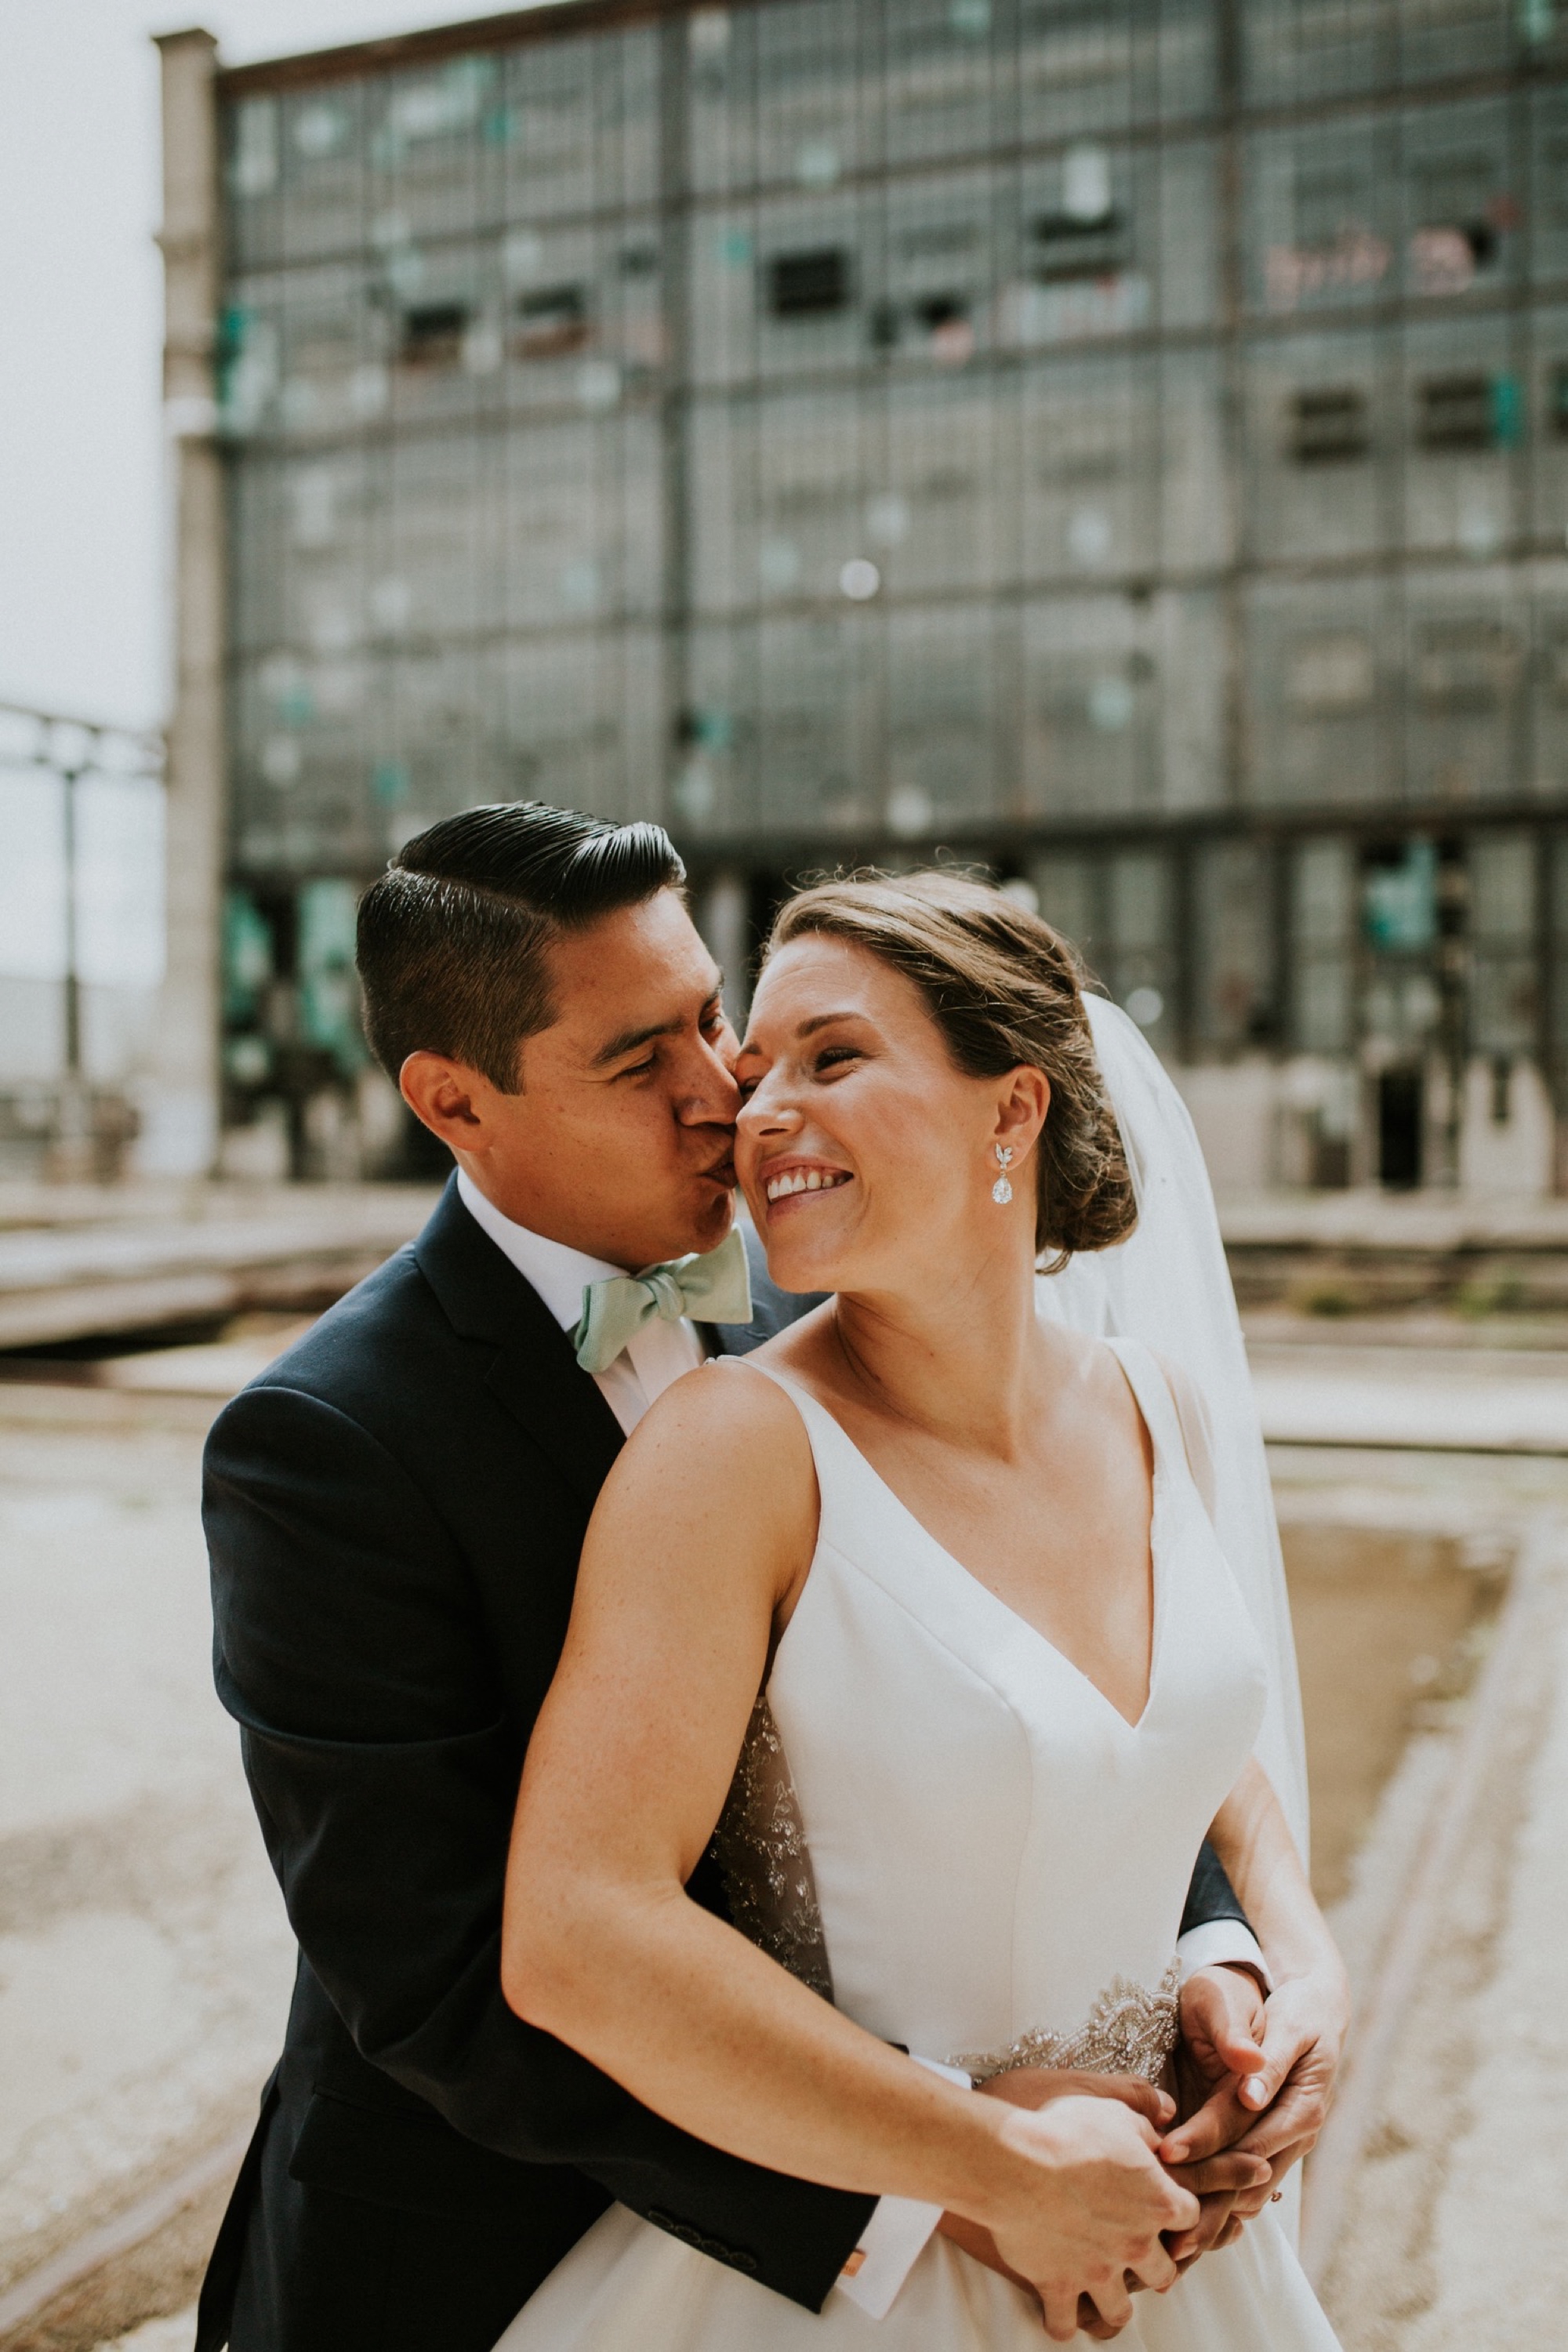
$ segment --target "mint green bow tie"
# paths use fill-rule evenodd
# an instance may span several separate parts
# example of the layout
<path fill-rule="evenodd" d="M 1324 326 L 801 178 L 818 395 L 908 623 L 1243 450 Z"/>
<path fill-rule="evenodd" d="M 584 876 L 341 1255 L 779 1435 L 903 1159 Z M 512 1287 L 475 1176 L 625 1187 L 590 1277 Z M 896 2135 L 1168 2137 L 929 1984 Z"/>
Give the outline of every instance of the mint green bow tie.
<path fill-rule="evenodd" d="M 584 1286 L 584 1314 L 572 1333 L 578 1363 L 591 1374 L 605 1371 L 645 1324 L 656 1319 L 746 1324 L 752 1313 L 747 1258 L 740 1230 L 733 1227 L 724 1242 L 711 1252 L 650 1266 L 635 1276 L 610 1277 Z"/>

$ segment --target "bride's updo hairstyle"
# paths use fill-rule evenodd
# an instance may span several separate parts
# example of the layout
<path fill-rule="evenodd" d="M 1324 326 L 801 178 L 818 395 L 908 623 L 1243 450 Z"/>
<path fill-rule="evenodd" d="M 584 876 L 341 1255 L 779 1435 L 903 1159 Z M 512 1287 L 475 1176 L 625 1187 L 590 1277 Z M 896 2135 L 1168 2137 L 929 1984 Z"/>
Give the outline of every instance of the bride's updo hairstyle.
<path fill-rule="evenodd" d="M 870 873 L 811 887 L 785 903 L 776 919 L 763 958 L 809 935 L 837 939 L 874 954 L 910 981 L 924 998 L 956 1066 L 968 1076 L 991 1079 L 1026 1064 L 1040 1070 L 1049 1081 L 1052 1097 L 1037 1151 L 1037 1250 L 1053 1253 L 1052 1272 L 1074 1253 L 1103 1249 L 1124 1240 L 1136 1223 L 1135 1192 L 1113 1110 L 1101 1078 L 1083 997 L 1086 970 L 1071 943 L 1006 893 L 952 873 L 931 870 L 900 877 Z"/>

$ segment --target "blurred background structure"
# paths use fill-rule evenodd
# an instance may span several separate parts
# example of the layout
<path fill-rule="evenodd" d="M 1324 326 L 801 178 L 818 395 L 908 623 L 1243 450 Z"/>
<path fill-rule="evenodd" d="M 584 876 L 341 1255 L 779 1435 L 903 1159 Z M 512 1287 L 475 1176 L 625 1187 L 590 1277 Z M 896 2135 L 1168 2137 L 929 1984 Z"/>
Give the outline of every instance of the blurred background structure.
<path fill-rule="evenodd" d="M 180 676 L 169 810 L 183 903 L 171 905 L 171 995 L 209 1022 L 211 910 L 224 888 L 222 1101 L 202 1107 L 188 1050 L 158 1163 L 237 1171 L 345 1174 L 407 1164 L 409 1139 L 360 1044 L 351 970 L 353 900 L 390 849 L 423 823 L 477 800 L 535 795 L 670 824 L 692 868 L 703 927 L 734 974 L 791 876 L 847 859 L 975 858 L 1038 899 L 1179 1070 L 1222 1188 L 1447 1185 L 1535 1196 L 1558 1188 L 1568 1054 L 1568 14 L 1547 0 L 770 0 L 734 8 L 580 2 L 225 71 L 204 35 L 164 40 L 170 392 L 182 472 Z"/>
<path fill-rule="evenodd" d="M 141 1121 L 130 1088 L 152 1051 L 163 966 L 163 740 L 156 734 L 66 719 L 0 701 L 0 1179 L 37 1172 L 63 1181 L 116 1179 Z"/>

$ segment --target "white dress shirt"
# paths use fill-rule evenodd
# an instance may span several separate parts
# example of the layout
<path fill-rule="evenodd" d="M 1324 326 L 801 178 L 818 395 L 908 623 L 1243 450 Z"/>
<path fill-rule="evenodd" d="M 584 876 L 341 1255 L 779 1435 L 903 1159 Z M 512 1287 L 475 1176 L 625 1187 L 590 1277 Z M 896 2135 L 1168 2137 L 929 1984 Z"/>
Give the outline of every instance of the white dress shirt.
<path fill-rule="evenodd" d="M 584 1286 L 627 1271 L 528 1230 L 502 1214 L 462 1170 L 456 1179 L 459 1198 L 481 1229 L 531 1286 L 564 1331 L 571 1332 L 583 1315 Z M 879 2199 L 836 2287 L 873 2316 L 885 2316 L 941 2218 L 941 2207 L 891 2195 Z M 628 1437 L 656 1398 L 676 1380 L 705 1360 L 706 1350 L 692 1323 L 655 1318 L 642 1328 L 615 1361 L 593 1378 Z M 1188 1933 L 1176 1946 L 1184 1979 L 1198 1969 L 1222 1962 L 1239 1962 L 1255 1969 L 1267 1991 L 1269 1980 L 1258 1945 L 1241 1923 L 1215 1920 Z M 917 2056 L 917 2061 L 955 2083 L 968 2083 L 962 2072 Z"/>

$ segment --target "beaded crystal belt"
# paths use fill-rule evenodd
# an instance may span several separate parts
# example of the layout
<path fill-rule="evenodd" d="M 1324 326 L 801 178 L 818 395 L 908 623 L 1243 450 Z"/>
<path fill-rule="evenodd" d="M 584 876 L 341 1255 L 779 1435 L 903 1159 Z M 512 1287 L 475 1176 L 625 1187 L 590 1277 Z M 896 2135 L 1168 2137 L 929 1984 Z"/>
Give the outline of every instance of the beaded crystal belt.
<path fill-rule="evenodd" d="M 1026 2068 L 1130 2074 L 1157 2083 L 1176 2043 L 1181 1967 L 1173 1958 L 1154 1992 L 1119 1976 L 1098 1995 L 1083 2025 L 1072 2034 L 1058 2034 L 1041 2028 L 1031 2029 L 1002 2051 L 961 2053 L 949 2062 L 982 2083 L 1007 2072 Z"/>

